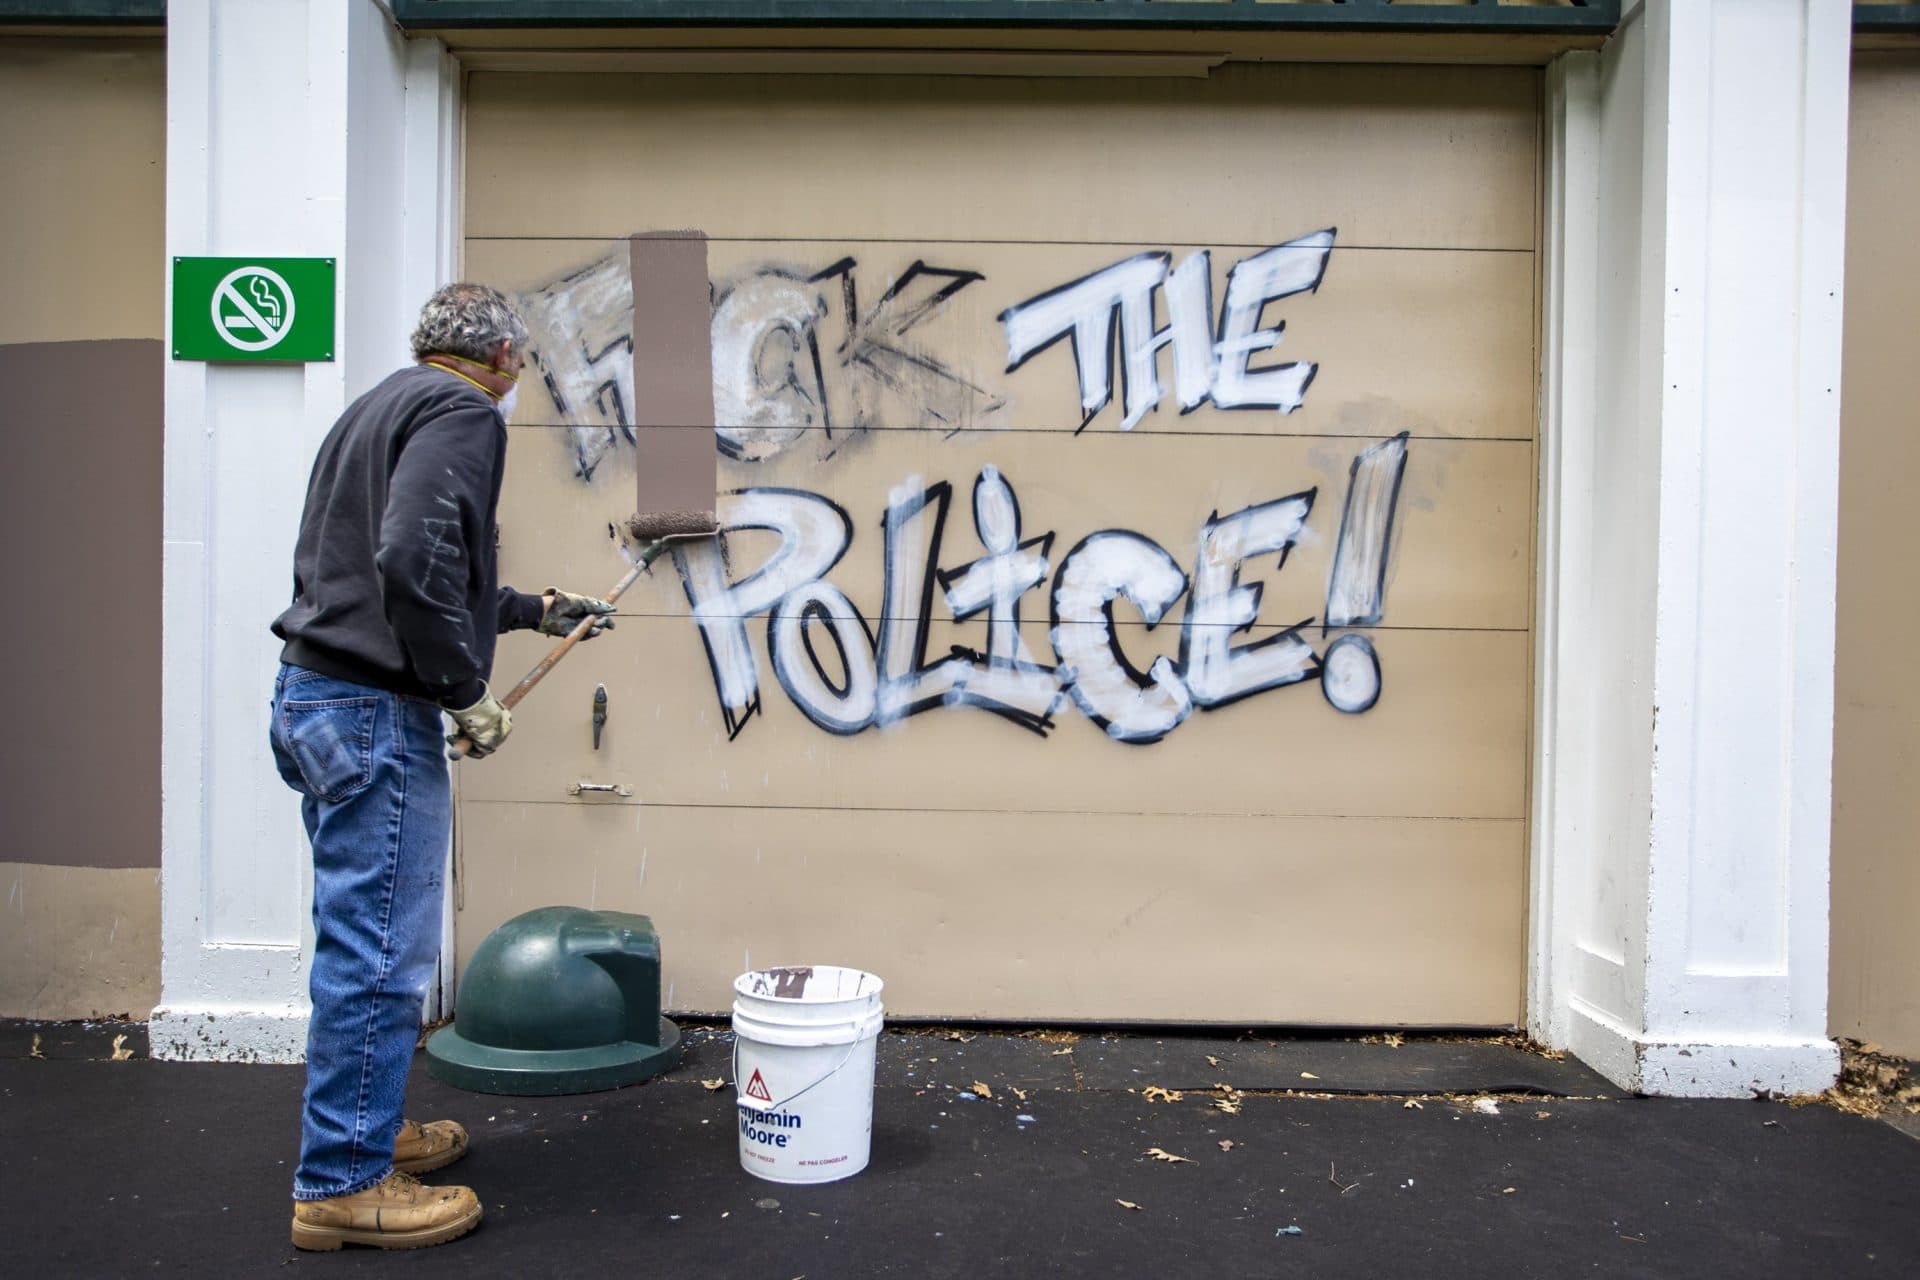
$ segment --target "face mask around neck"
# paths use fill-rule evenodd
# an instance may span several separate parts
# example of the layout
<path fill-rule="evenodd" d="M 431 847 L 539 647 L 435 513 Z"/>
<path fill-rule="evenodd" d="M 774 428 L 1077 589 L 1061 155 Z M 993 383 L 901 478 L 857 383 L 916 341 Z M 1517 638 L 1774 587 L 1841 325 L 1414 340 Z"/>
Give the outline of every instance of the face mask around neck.
<path fill-rule="evenodd" d="M 509 387 L 505 395 L 497 400 L 496 407 L 504 421 L 510 421 L 517 405 L 518 387 L 517 383 Z"/>

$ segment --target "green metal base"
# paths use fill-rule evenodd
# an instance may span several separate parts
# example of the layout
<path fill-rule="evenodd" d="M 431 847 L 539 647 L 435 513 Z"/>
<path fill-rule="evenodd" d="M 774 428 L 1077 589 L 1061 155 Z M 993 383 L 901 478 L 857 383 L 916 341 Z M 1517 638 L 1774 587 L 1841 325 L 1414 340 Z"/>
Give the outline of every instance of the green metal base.
<path fill-rule="evenodd" d="M 428 1070 L 435 1078 L 459 1088 L 482 1093 L 529 1096 L 587 1093 L 614 1089 L 654 1077 L 678 1065 L 681 1055 L 679 1028 L 672 1020 L 662 1017 L 658 1044 L 626 1042 L 567 1050 L 515 1050 L 476 1044 L 461 1037 L 453 1025 L 433 1033 L 427 1044 Z"/>

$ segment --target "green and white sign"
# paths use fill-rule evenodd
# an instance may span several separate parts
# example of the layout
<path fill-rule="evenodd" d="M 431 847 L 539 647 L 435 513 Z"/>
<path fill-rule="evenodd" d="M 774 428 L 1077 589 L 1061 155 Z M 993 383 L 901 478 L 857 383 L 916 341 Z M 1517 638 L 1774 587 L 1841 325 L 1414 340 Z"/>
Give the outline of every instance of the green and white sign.
<path fill-rule="evenodd" d="M 216 361 L 330 362 L 334 357 L 335 318 L 334 301 L 335 260 L 328 258 L 213 258 L 179 257 L 174 258 L 172 352 L 174 359 Z"/>

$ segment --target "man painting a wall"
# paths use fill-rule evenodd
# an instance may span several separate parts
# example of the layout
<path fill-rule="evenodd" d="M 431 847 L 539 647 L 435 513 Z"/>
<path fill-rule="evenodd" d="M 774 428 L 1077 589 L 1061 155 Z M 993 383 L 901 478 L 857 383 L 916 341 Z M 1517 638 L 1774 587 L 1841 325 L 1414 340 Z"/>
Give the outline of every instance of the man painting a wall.
<path fill-rule="evenodd" d="M 302 815 L 313 850 L 315 943 L 300 1162 L 295 1173 L 292 1243 L 306 1249 L 336 1249 L 346 1242 L 405 1248 L 444 1243 L 477 1226 L 483 1207 L 468 1187 L 424 1188 L 413 1175 L 445 1165 L 465 1154 L 468 1134 L 454 1121 L 403 1122 L 404 1085 L 438 952 L 452 800 L 444 744 L 464 736 L 466 754 L 480 758 L 498 749 L 512 729 L 511 714 L 487 687 L 497 634 L 522 628 L 564 637 L 590 617 L 589 637 L 612 625 L 613 604 L 553 589 L 536 596 L 497 585 L 495 525 L 517 378 L 525 358 L 527 329 L 506 296 L 486 286 L 454 283 L 426 303 L 410 343 L 418 364 L 397 371 L 348 407 L 318 450 L 296 547 L 293 602 L 272 626 L 285 645 L 273 696 L 271 744 L 281 777 L 302 795 Z M 458 731 L 446 736 L 443 711 Z"/>

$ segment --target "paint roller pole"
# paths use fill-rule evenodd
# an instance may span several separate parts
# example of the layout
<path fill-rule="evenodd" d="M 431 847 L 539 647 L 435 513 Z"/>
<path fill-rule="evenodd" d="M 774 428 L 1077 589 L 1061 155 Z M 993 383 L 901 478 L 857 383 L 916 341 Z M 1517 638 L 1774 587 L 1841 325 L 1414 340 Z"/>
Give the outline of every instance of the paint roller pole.
<path fill-rule="evenodd" d="M 511 711 L 577 643 L 586 637 L 597 620 L 593 615 L 585 618 L 565 637 L 500 700 Z M 615 603 L 667 548 L 669 537 L 662 536 L 656 538 L 643 548 L 633 566 L 604 598 L 609 603 Z M 463 735 L 450 746 L 449 757 L 455 760 L 464 758 L 472 745 L 468 737 Z"/>

